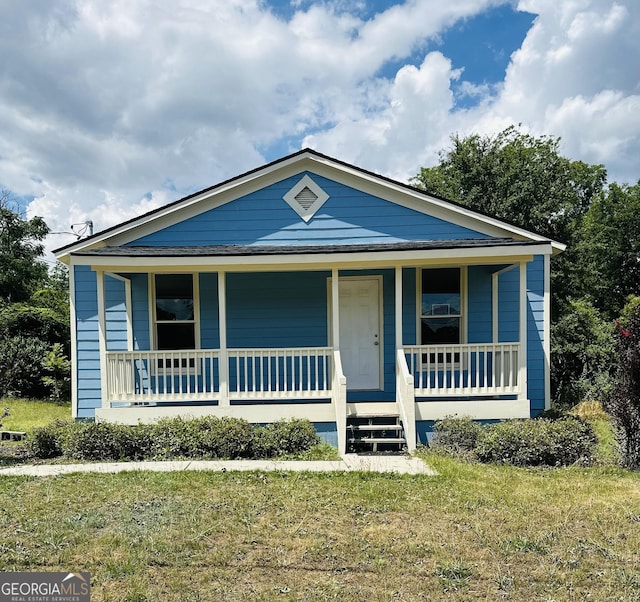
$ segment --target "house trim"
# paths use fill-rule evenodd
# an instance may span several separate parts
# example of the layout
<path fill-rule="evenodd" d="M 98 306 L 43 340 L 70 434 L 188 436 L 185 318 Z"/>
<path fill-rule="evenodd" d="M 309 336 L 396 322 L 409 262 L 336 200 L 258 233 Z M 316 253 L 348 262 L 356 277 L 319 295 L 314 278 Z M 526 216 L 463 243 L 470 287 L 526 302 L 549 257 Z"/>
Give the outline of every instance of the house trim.
<path fill-rule="evenodd" d="M 67 245 L 56 250 L 56 257 L 62 261 L 68 262 L 70 254 L 82 250 L 110 245 L 122 245 L 242 197 L 264 187 L 305 171 L 328 178 L 361 191 L 419 212 L 443 219 L 491 236 L 500 236 L 506 233 L 527 240 L 548 242 L 548 238 L 490 216 L 476 212 L 456 203 L 442 199 L 410 186 L 336 160 L 308 149 L 306 149 L 280 160 L 221 183 L 119 225 L 107 229 L 93 236 Z M 550 240 L 553 252 L 561 252 L 567 245 Z"/>
<path fill-rule="evenodd" d="M 73 263 L 69 268 L 69 287 L 71 339 L 71 394 L 72 418 L 76 419 L 78 416 L 78 344 L 77 339 L 78 335 L 77 330 L 76 298 L 75 277 L 75 269 Z"/>
<path fill-rule="evenodd" d="M 543 338 L 544 364 L 545 410 L 550 409 L 551 405 L 550 370 L 551 360 L 551 347 L 550 340 L 551 336 L 550 332 L 551 328 L 551 309 L 550 256 L 544 255 L 544 292 L 543 301 L 544 315 Z"/>
<path fill-rule="evenodd" d="M 373 265 L 377 267 L 394 267 L 398 265 L 410 267 L 422 264 L 449 265 L 464 263 L 486 264 L 513 263 L 532 260 L 534 254 L 551 254 L 551 244 L 535 245 L 535 251 L 529 244 L 473 248 L 433 249 L 422 250 L 363 252 L 337 252 L 325 255 L 314 253 L 261 255 L 243 256 L 137 256 L 133 257 L 104 255 L 73 255 L 73 262 L 77 265 L 89 265 L 101 270 L 132 272 L 154 270 L 158 272 L 185 271 L 212 271 L 212 265 L 232 271 L 278 271 L 292 269 L 330 269 L 338 263 L 342 269 L 356 269 Z"/>

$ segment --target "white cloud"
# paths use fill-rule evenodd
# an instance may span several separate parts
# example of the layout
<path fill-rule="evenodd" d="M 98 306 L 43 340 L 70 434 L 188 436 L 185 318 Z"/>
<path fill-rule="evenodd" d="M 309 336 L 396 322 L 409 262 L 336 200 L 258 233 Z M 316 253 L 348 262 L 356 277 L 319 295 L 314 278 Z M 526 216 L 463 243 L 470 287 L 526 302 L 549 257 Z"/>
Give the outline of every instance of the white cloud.
<path fill-rule="evenodd" d="M 33 0 L 28 3 L 1 3 L 0 17 L 0 184 L 20 195 L 35 195 L 28 213 L 42 215 L 55 231 L 68 230 L 69 224 L 93 219 L 98 230 L 274 158 L 271 148 L 295 149 L 293 140 L 401 180 L 411 177 L 421 165 L 433 164 L 452 132 L 494 133 L 512 123 L 522 122 L 529 131 L 563 136 L 563 151 L 587 162 L 605 162 L 614 180 L 637 178 L 640 125 L 637 40 L 640 36 L 640 5 L 634 0 L 521 0 L 519 8 L 538 15 L 521 48 L 513 54 L 504 82 L 496 86 L 474 86 L 439 52 L 425 52 L 417 66 L 406 61 L 460 19 L 478 14 L 500 0 L 463 0 L 447 3 L 436 0 L 407 0 L 367 19 L 364 3 L 302 1 L 291 4 L 295 11 L 289 22 L 277 17 L 263 0 L 116 0 L 106 3 L 93 0 Z M 451 82 L 459 78 L 459 93 L 478 99 L 474 108 L 461 110 L 455 103 Z M 393 78 L 381 75 L 390 63 L 399 65 Z M 64 243 L 60 235 L 49 246 Z"/>

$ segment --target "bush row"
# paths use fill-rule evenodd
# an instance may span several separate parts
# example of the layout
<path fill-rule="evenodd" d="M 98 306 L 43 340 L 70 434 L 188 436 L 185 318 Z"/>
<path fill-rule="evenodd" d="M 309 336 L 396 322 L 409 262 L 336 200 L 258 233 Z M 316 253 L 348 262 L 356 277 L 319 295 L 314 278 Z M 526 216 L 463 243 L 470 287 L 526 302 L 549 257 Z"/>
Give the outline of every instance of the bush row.
<path fill-rule="evenodd" d="M 449 417 L 435 422 L 435 434 L 430 446 L 452 454 L 470 456 L 482 462 L 506 463 L 521 466 L 564 466 L 574 464 L 590 464 L 596 443 L 596 435 L 590 424 L 578 418 L 570 416 L 563 416 L 556 419 L 542 418 L 523 420 L 509 420 L 484 426 L 467 417 Z"/>
<path fill-rule="evenodd" d="M 230 418 L 204 417 L 192 419 L 164 419 L 152 424 L 128 425 L 100 423 L 58 421 L 34 430 L 29 439 L 30 452 L 37 458 L 52 458 L 60 456 L 75 460 L 164 460 L 178 458 L 216 459 L 257 458 L 270 458 L 304 452 L 321 441 L 309 420 L 280 421 L 262 426 L 253 425 L 242 419 Z"/>

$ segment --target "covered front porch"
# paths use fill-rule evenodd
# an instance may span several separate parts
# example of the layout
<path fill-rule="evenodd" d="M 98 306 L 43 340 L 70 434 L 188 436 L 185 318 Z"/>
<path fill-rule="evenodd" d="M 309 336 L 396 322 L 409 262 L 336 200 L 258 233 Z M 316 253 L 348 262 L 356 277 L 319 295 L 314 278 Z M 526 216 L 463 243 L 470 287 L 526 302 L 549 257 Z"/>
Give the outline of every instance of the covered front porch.
<path fill-rule="evenodd" d="M 74 258 L 76 264 L 88 266 L 96 280 L 101 403 L 95 412 L 96 419 L 134 424 L 172 416 L 216 415 L 241 417 L 257 424 L 293 417 L 306 418 L 317 424 L 334 424 L 338 451 L 345 453 L 347 418 L 360 415 L 398 415 L 409 451 L 417 447 L 417 424 L 457 413 L 483 420 L 530 416 L 527 386 L 527 336 L 528 324 L 527 265 L 534 259 L 527 245 L 477 246 L 445 256 L 430 249 L 391 252 L 335 253 L 330 257 L 315 254 L 199 257 L 177 255 L 150 258 L 141 254 L 126 259 L 105 251 Z M 460 271 L 460 308 L 434 302 L 421 287 L 421 273 L 453 268 Z M 444 320 L 459 322 L 459 342 L 426 343 L 425 325 Z M 191 296 L 163 291 L 175 275 L 192 277 Z M 175 316 L 165 319 L 162 295 L 179 307 Z M 346 300 L 351 294 L 377 300 L 366 305 Z M 369 325 L 367 333 L 354 335 L 354 324 Z M 191 303 L 192 307 L 183 316 L 179 313 Z M 370 319 L 357 317 L 369 311 Z"/>

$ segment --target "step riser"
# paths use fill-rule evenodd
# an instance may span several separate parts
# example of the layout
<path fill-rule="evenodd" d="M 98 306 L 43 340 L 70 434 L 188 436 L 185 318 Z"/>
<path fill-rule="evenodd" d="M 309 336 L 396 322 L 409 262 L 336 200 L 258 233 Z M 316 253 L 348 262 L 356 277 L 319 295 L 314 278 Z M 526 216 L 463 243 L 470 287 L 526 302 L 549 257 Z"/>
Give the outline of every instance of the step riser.
<path fill-rule="evenodd" d="M 360 416 L 352 416 L 347 418 L 347 441 L 351 451 L 362 452 L 380 452 L 384 451 L 395 452 L 402 451 L 406 446 L 406 440 L 403 435 L 403 428 L 398 415 L 362 415 Z"/>

